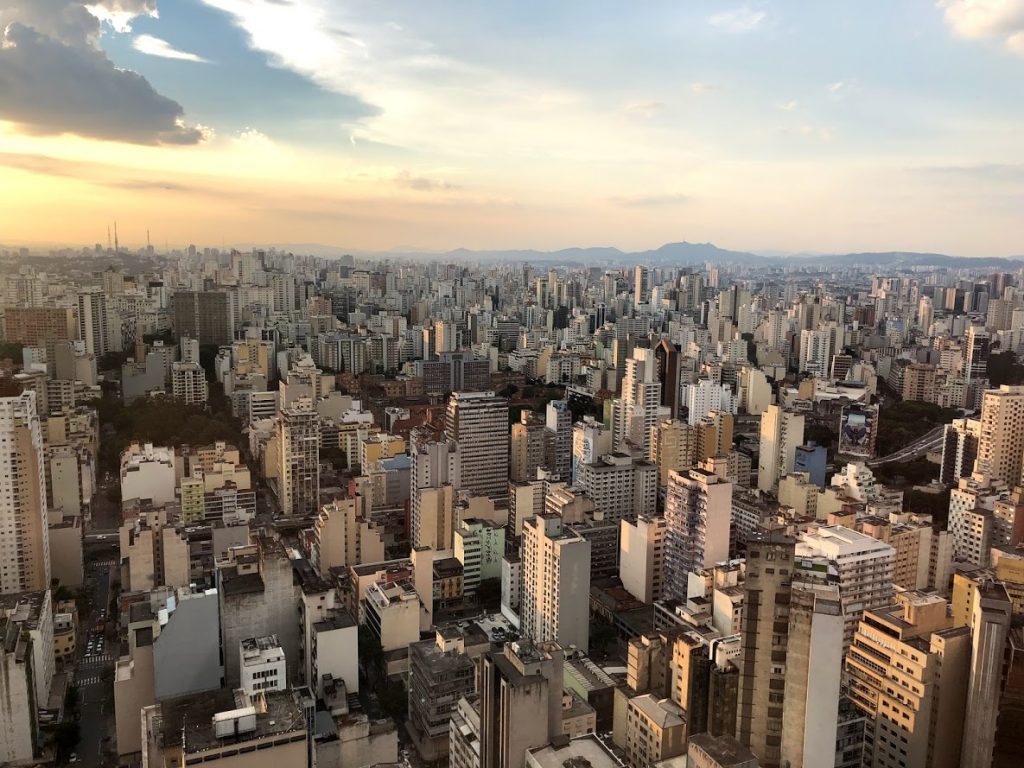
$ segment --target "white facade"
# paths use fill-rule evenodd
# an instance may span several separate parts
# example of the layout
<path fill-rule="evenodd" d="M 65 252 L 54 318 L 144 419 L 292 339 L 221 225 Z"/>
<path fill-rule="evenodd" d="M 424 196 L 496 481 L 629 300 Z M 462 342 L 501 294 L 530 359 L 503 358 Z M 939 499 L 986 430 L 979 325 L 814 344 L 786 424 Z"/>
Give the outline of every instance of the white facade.
<path fill-rule="evenodd" d="M 760 448 L 758 474 L 758 488 L 763 491 L 773 491 L 781 477 L 793 472 L 795 463 L 796 448 L 804 443 L 804 415 L 787 411 L 776 404 L 768 407 L 761 416 L 760 431 Z"/>
<path fill-rule="evenodd" d="M 133 444 L 122 454 L 120 472 L 122 505 L 132 499 L 150 499 L 154 505 L 167 504 L 175 500 L 176 479 L 174 453 L 173 449 L 165 447 L 155 447 L 151 444 Z"/>
<path fill-rule="evenodd" d="M 174 362 L 172 366 L 172 393 L 175 398 L 183 401 L 187 404 L 198 404 L 205 403 L 208 398 L 208 387 L 204 369 L 196 362 Z"/>
<path fill-rule="evenodd" d="M 737 410 L 737 401 L 728 385 L 721 384 L 706 378 L 701 378 L 695 383 L 682 386 L 683 400 L 688 409 L 687 421 L 689 425 L 693 426 L 698 424 L 713 411 L 717 411 L 735 414 Z"/>
<path fill-rule="evenodd" d="M 667 526 L 665 517 L 643 515 L 638 517 L 635 523 L 625 520 L 620 521 L 619 574 L 624 588 L 643 603 L 648 604 L 660 598 L 662 591 L 663 549 Z"/>
<path fill-rule="evenodd" d="M 889 544 L 842 526 L 824 526 L 815 531 L 802 534 L 797 544 L 796 553 L 797 559 L 804 558 L 809 559 L 822 558 L 838 572 L 840 595 L 845 616 L 844 649 L 848 648 L 864 610 L 872 610 L 883 607 L 891 602 L 894 590 L 893 581 L 896 552 Z"/>
<path fill-rule="evenodd" d="M 522 633 L 536 642 L 557 642 L 564 648 L 571 646 L 586 652 L 589 642 L 589 607 L 591 543 L 563 526 L 561 517 L 554 514 L 540 514 L 525 521 L 523 532 L 522 559 L 523 589 L 520 614 Z"/>

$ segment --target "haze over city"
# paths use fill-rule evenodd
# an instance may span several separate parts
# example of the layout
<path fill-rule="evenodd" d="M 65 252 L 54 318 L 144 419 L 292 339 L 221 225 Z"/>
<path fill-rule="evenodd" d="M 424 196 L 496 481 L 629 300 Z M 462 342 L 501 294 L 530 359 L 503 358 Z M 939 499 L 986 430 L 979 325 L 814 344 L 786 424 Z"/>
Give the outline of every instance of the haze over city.
<path fill-rule="evenodd" d="M 1019 256 L 1024 185 L 1024 99 L 1024 5 L 1018 0 L 921 0 L 844 3 L 746 2 L 555 3 L 339 2 L 328 0 L 103 0 L 85 5 L 71 0 L 4 0 L 0 5 L 0 190 L 0 243 L 87 244 L 104 240 L 107 225 L 116 218 L 125 244 L 171 244 L 319 243 L 350 249 L 553 248 L 604 245 L 636 251 L 683 239 L 748 251 L 818 252 L 917 250 L 972 256 Z"/>

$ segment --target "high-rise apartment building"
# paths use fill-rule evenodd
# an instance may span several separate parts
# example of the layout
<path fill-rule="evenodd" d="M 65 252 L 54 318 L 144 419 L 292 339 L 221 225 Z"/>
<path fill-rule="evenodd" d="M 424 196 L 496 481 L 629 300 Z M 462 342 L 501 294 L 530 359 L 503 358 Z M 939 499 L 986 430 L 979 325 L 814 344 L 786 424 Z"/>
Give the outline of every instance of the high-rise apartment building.
<path fill-rule="evenodd" d="M 908 401 L 935 402 L 936 396 L 936 366 L 919 363 L 914 363 L 904 368 L 903 377 L 902 396 L 903 400 Z"/>
<path fill-rule="evenodd" d="M 605 519 L 615 521 L 641 514 L 653 514 L 656 508 L 657 492 L 657 466 L 621 453 L 604 455 L 598 462 L 579 465 L 578 484 L 592 500 L 596 508 L 604 513 Z"/>
<path fill-rule="evenodd" d="M 971 656 L 966 706 L 964 739 L 960 767 L 965 768 L 990 768 L 992 762 L 1003 677 L 1004 655 L 1013 611 L 1011 602 L 1005 587 L 999 583 L 985 582 L 974 591 L 970 623 L 971 639 Z"/>
<path fill-rule="evenodd" d="M 178 335 L 197 339 L 202 345 L 227 345 L 232 343 L 233 337 L 231 305 L 229 294 L 224 291 L 176 291 L 172 298 L 172 304 L 175 330 Z"/>
<path fill-rule="evenodd" d="M 942 458 L 939 481 L 947 485 L 957 485 L 960 479 L 972 475 L 978 454 L 981 431 L 981 420 L 964 418 L 954 420 L 945 427 L 942 448 Z"/>
<path fill-rule="evenodd" d="M 116 332 L 120 338 L 120 329 L 110 329 L 109 324 L 109 317 L 106 293 L 96 290 L 89 290 L 79 293 L 77 298 L 78 330 L 78 338 L 84 343 L 86 353 L 94 354 L 97 358 L 116 348 L 120 349 L 120 344 L 114 345 L 112 337 Z"/>
<path fill-rule="evenodd" d="M 1024 386 L 1001 385 L 998 389 L 985 391 L 982 401 L 980 436 L 978 441 L 977 470 L 1012 487 L 1020 482 L 1022 465 L 1024 458 Z"/>
<path fill-rule="evenodd" d="M 775 405 L 770 405 L 761 416 L 760 429 L 760 447 L 758 473 L 758 488 L 763 491 L 773 491 L 781 477 L 794 472 L 796 448 L 804 443 L 804 416 Z"/>
<path fill-rule="evenodd" d="M 434 433 L 430 429 L 413 429 L 410 435 L 410 523 L 413 545 L 437 547 L 437 542 L 446 540 L 452 535 L 453 523 L 450 518 L 439 513 L 448 511 L 454 502 L 454 491 L 461 485 L 460 474 L 459 447 L 455 441 Z"/>
<path fill-rule="evenodd" d="M 0 595 L 36 590 L 47 590 L 50 586 L 50 559 L 47 520 L 48 516 L 43 437 L 35 392 L 28 391 L 14 397 L 0 398 L 0 532 Z"/>
<path fill-rule="evenodd" d="M 515 482 L 531 480 L 536 478 L 537 469 L 545 465 L 547 437 L 546 422 L 540 415 L 530 410 L 523 410 L 519 421 L 511 426 L 511 442 L 510 479 Z"/>
<path fill-rule="evenodd" d="M 188 405 L 205 403 L 208 399 L 208 386 L 204 369 L 197 362 L 174 362 L 171 369 L 172 393 L 175 398 L 181 400 Z"/>
<path fill-rule="evenodd" d="M 475 495 L 486 496 L 497 502 L 508 501 L 509 447 L 508 400 L 497 396 L 492 392 L 455 392 L 449 397 L 446 414 L 445 431 L 447 438 L 457 441 L 460 481 L 459 490 L 465 490 Z"/>
<path fill-rule="evenodd" d="M 662 421 L 652 432 L 650 461 L 658 466 L 658 480 L 659 492 L 662 498 L 668 485 L 669 476 L 672 471 L 683 472 L 697 463 L 697 444 L 698 428 L 676 419 Z"/>
<path fill-rule="evenodd" d="M 556 642 L 565 647 L 572 646 L 586 652 L 589 642 L 589 600 L 581 599 L 581 595 L 590 595 L 591 543 L 565 525 L 558 514 L 543 513 L 528 519 L 524 523 L 521 555 L 523 586 L 520 615 L 522 634 L 536 642 Z"/>
<path fill-rule="evenodd" d="M 279 411 L 277 418 L 278 460 L 278 496 L 281 509 L 285 515 L 315 515 L 320 507 L 319 459 L 320 421 L 311 401 L 307 398 L 299 398 L 290 406 Z"/>
<path fill-rule="evenodd" d="M 831 343 L 831 332 L 827 330 L 802 330 L 800 338 L 799 361 L 799 370 L 810 374 L 816 378 L 827 378 L 832 354 Z"/>
<path fill-rule="evenodd" d="M 648 605 L 661 598 L 663 589 L 664 555 L 664 546 L 667 530 L 667 522 L 664 516 L 639 515 L 635 523 L 623 519 L 620 524 L 619 567 L 619 576 L 625 589 L 642 602 Z"/>
<path fill-rule="evenodd" d="M 75 309 L 68 307 L 11 307 L 4 310 L 3 320 L 4 324 L 4 339 L 32 347 L 44 347 L 60 340 L 69 341 L 77 339 L 79 330 L 75 315 Z"/>
<path fill-rule="evenodd" d="M 631 357 L 626 359 L 620 397 L 614 400 L 612 425 L 615 448 L 621 450 L 629 443 L 641 449 L 644 457 L 648 456 L 650 451 L 650 431 L 658 424 L 658 416 L 661 405 L 661 384 L 657 378 L 657 363 L 653 349 L 645 348 L 635 348 Z"/>
<path fill-rule="evenodd" d="M 849 699 L 865 717 L 863 765 L 884 768 L 956 768 L 960 763 L 968 674 L 971 652 L 969 631 L 964 627 L 954 628 L 946 615 L 947 602 L 939 596 L 914 591 L 898 594 L 894 604 L 864 612 L 845 662 Z"/>
<path fill-rule="evenodd" d="M 721 481 L 718 476 L 703 469 L 695 468 L 680 472 L 670 472 L 664 516 L 666 522 L 663 590 L 664 594 L 685 600 L 688 575 L 728 558 L 730 533 L 732 483 Z"/>
<path fill-rule="evenodd" d="M 737 738 L 755 754 L 763 768 L 802 766 L 809 768 L 834 768 L 842 654 L 843 612 L 836 586 L 798 572 L 794 539 L 770 533 L 748 541 L 739 690 Z"/>
<path fill-rule="evenodd" d="M 506 644 L 502 650 L 485 653 L 482 657 L 479 676 L 480 716 L 480 768 L 520 768 L 524 766 L 528 749 L 547 745 L 553 737 L 561 732 L 564 652 L 554 643 L 535 644 L 528 639 Z"/>
<path fill-rule="evenodd" d="M 573 451 L 573 422 L 572 415 L 567 400 L 553 400 L 547 404 L 545 415 L 546 459 L 547 468 L 551 471 L 561 480 L 567 482 L 571 481 Z"/>
<path fill-rule="evenodd" d="M 845 527 L 836 525 L 819 527 L 816 531 L 803 533 L 797 545 L 797 555 L 803 559 L 822 559 L 828 568 L 838 574 L 838 583 L 845 620 L 843 647 L 848 649 L 864 610 L 883 607 L 891 602 L 893 593 L 893 580 L 896 552 L 889 544 Z"/>

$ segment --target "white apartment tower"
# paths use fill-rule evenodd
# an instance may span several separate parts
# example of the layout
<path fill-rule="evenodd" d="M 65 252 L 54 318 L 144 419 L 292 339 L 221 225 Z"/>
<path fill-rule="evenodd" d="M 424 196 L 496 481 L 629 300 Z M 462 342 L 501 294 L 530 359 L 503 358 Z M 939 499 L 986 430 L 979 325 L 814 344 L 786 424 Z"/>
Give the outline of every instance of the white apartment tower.
<path fill-rule="evenodd" d="M 773 491 L 781 477 L 794 471 L 796 448 L 804 443 L 804 415 L 785 410 L 781 406 L 771 405 L 762 413 L 760 425 L 760 447 L 758 479 L 758 488 L 763 491 Z"/>
<path fill-rule="evenodd" d="M 831 357 L 831 332 L 827 330 L 803 330 L 800 337 L 799 370 L 810 374 L 817 378 L 822 379 L 828 376 Z"/>
<path fill-rule="evenodd" d="M 43 439 L 35 392 L 27 391 L 17 396 L 0 398 L 0 546 L 0 594 L 49 589 L 50 584 L 50 562 Z"/>
<path fill-rule="evenodd" d="M 635 348 L 631 357 L 625 361 L 625 370 L 620 397 L 614 401 L 613 424 L 614 446 L 620 451 L 627 441 L 642 449 L 645 457 L 650 453 L 650 430 L 657 425 L 661 398 L 661 384 L 657 378 L 657 365 L 653 349 Z"/>
<path fill-rule="evenodd" d="M 563 647 L 573 646 L 585 652 L 589 647 L 589 602 L 591 543 L 563 525 L 562 519 L 558 514 L 542 513 L 526 520 L 523 527 L 522 562 L 522 594 L 520 616 L 523 634 L 536 642 L 556 642 Z"/>

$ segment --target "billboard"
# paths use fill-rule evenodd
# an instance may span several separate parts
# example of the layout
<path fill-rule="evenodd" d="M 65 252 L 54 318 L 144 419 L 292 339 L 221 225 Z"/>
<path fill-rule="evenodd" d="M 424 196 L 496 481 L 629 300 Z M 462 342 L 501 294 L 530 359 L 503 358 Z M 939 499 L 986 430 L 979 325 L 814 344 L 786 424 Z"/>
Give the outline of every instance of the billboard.
<path fill-rule="evenodd" d="M 840 425 L 838 453 L 863 458 L 873 458 L 875 454 L 877 416 L 877 406 L 867 406 L 856 404 L 843 408 Z"/>

